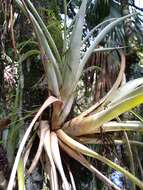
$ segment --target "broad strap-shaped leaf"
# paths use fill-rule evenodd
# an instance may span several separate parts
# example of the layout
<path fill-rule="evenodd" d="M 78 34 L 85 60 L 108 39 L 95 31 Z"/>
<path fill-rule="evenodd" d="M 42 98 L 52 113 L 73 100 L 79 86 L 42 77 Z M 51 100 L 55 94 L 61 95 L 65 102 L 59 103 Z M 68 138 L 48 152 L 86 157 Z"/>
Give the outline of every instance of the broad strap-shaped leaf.
<path fill-rule="evenodd" d="M 66 190 L 70 190 L 70 187 L 65 174 L 62 163 L 59 149 L 58 140 L 57 136 L 55 132 L 51 132 L 51 150 L 53 159 L 58 170 L 63 182 L 64 188 Z"/>
<path fill-rule="evenodd" d="M 37 11 L 33 5 L 30 0 L 28 0 L 24 2 L 30 7 L 31 14 L 32 13 L 34 15 L 37 21 L 41 27 L 50 45 L 51 50 L 52 49 L 57 60 L 57 62 L 61 63 L 61 59 L 58 51 L 54 41 L 51 36 L 51 35 L 48 30 L 46 26 L 40 16 Z M 20 0 L 15 0 L 15 1 L 24 11 L 24 6 L 23 8 L 22 4 Z"/>
<path fill-rule="evenodd" d="M 132 97 L 137 95 L 138 94 L 142 94 L 143 90 L 143 85 L 141 85 L 136 88 L 131 91 L 133 92 L 130 92 L 123 97 L 117 100 L 118 101 L 114 100 L 116 101 L 110 101 L 112 102 L 108 103 L 108 107 L 113 106 L 118 103 L 128 98 L 128 99 Z"/>
<path fill-rule="evenodd" d="M 46 75 L 47 73 L 48 83 L 49 87 L 51 87 L 54 94 L 59 98 L 60 98 L 60 94 L 59 90 L 61 85 L 62 85 L 62 79 L 58 64 L 57 63 L 55 58 L 50 47 L 46 38 L 42 30 L 42 29 L 39 24 L 35 18 L 28 9 L 23 1 L 24 6 L 32 23 L 40 45 L 39 47 L 41 51 L 42 60 L 45 71 Z"/>
<path fill-rule="evenodd" d="M 59 89 L 62 83 L 62 79 L 58 64 L 57 63 L 55 58 L 50 47 L 46 38 L 43 32 L 41 27 L 37 21 L 34 16 L 30 11 L 23 0 L 22 1 L 16 0 L 17 3 L 24 12 L 28 17 L 30 20 L 32 24 L 38 39 L 42 56 L 43 56 L 47 59 L 46 60 L 43 64 L 44 64 L 44 69 L 46 69 L 46 71 L 45 71 L 47 75 L 49 84 L 52 84 L 49 86 L 53 89 L 51 89 L 57 97 L 60 97 Z"/>
<path fill-rule="evenodd" d="M 122 167 L 120 166 L 108 159 L 103 156 L 102 156 L 96 152 L 90 149 L 84 145 L 78 142 L 69 136 L 65 133 L 64 132 L 64 131 L 60 129 L 60 130 L 57 131 L 57 134 L 61 141 L 68 146 L 74 150 L 79 152 L 84 155 L 95 158 L 100 161 L 106 164 L 110 167 L 118 171 L 119 171 L 125 175 L 125 176 L 139 187 L 142 189 L 143 189 L 143 182 L 141 181 L 129 172 Z"/>
<path fill-rule="evenodd" d="M 110 122 L 105 123 L 100 127 L 94 128 L 94 132 L 90 135 L 87 135 L 87 138 L 86 136 L 82 137 L 83 136 L 75 137 L 80 141 L 84 143 L 85 142 L 81 139 L 84 139 L 86 144 L 86 137 L 89 143 L 91 137 L 91 140 L 94 137 L 94 139 L 95 139 L 93 144 L 98 144 L 98 139 L 95 137 L 94 136 L 96 134 L 101 133 L 102 130 L 103 133 L 116 132 L 120 131 L 139 132 L 143 132 L 143 126 L 142 122 L 136 121 L 124 121 L 120 122 L 112 121 Z M 90 141 L 92 142 L 92 140 Z"/>
<path fill-rule="evenodd" d="M 143 77 L 140 78 L 136 79 L 130 81 L 126 83 L 122 86 L 115 92 L 114 92 L 113 96 L 109 98 L 109 101 L 113 104 L 114 104 L 120 100 L 125 98 L 123 97 L 129 96 L 127 95 L 133 92 L 133 91 L 142 85 L 143 85 Z"/>
<path fill-rule="evenodd" d="M 81 73 L 81 72 L 83 69 L 86 63 L 91 55 L 95 48 L 103 39 L 116 25 L 128 18 L 134 15 L 132 14 L 125 16 L 117 19 L 106 26 L 97 36 L 94 41 L 90 46 L 88 50 L 86 51 L 84 56 L 81 61 L 80 67 L 78 71 L 79 73 L 79 78 Z"/>
<path fill-rule="evenodd" d="M 25 184 L 24 173 L 24 167 L 23 160 L 21 159 L 19 160 L 18 169 L 18 173 L 17 171 L 18 175 L 18 189 L 20 190 L 24 190 L 25 189 L 25 185 L 23 184 Z"/>
<path fill-rule="evenodd" d="M 129 121 L 131 122 L 125 121 L 120 122 L 112 121 L 110 122 L 104 123 L 101 128 L 102 128 L 102 129 L 104 133 L 109 132 L 125 131 L 132 131 L 139 132 L 143 132 L 143 124 L 141 122 L 135 121 Z M 101 131 L 100 127 L 99 129 L 98 127 L 97 130 L 95 128 L 95 133 L 100 133 Z"/>
<path fill-rule="evenodd" d="M 76 88 L 77 84 L 77 82 L 76 78 L 78 69 L 80 62 L 80 55 L 82 39 L 83 28 L 84 22 L 85 12 L 86 8 L 87 0 L 83 0 L 78 13 L 77 14 L 75 24 L 73 28 L 71 39 L 69 46 L 69 48 L 65 56 L 65 62 L 63 74 L 63 85 L 61 91 L 61 96 L 64 101 L 64 106 L 61 118 L 62 123 L 66 117 L 69 113 L 74 100 L 74 92 Z"/>
<path fill-rule="evenodd" d="M 45 134 L 48 129 L 47 125 L 47 121 L 42 121 L 40 122 L 39 131 L 39 142 L 40 140 L 36 154 L 29 169 L 28 170 L 28 174 L 29 176 L 36 167 L 41 155 L 43 149 L 44 143 Z"/>
<path fill-rule="evenodd" d="M 117 117 L 123 113 L 143 103 L 143 90 L 139 93 L 135 93 L 137 94 L 129 97 L 129 98 L 127 97 L 123 100 L 116 103 L 115 105 L 107 107 L 103 110 L 98 113 L 94 114 L 94 115 L 82 118 L 79 117 L 72 120 L 68 122 L 64 125 L 63 130 L 67 133 L 73 136 L 79 136 L 93 133 L 105 123 Z M 141 88 L 143 89 L 143 87 Z"/>
<path fill-rule="evenodd" d="M 50 176 L 50 180 L 51 190 L 59 190 L 58 184 L 58 180 L 56 167 L 53 159 L 51 147 L 51 140 L 50 129 L 46 132 L 44 140 L 44 148 L 49 160 L 50 166 L 50 172 L 49 170 Z"/>
<path fill-rule="evenodd" d="M 62 63 L 60 55 L 53 39 L 49 31 L 48 30 L 48 29 L 41 18 L 37 11 L 33 5 L 30 0 L 24 1 L 28 4 L 26 5 L 29 5 L 31 11 L 35 17 L 37 21 L 41 27 L 45 35 L 45 36 L 47 39 L 49 43 L 49 45 L 51 49 L 52 50 L 54 55 L 55 55 L 56 59 L 56 61 L 60 64 Z"/>
<path fill-rule="evenodd" d="M 8 190 L 12 190 L 14 184 L 14 180 L 15 178 L 16 172 L 20 158 L 26 142 L 34 125 L 36 121 L 37 121 L 39 117 L 47 107 L 57 101 L 61 101 L 52 96 L 50 96 L 44 103 L 40 108 L 39 110 L 31 122 L 25 133 L 20 145 L 18 149 L 18 150 L 15 160 L 12 170 L 10 177 L 9 183 L 7 189 Z"/>
<path fill-rule="evenodd" d="M 113 183 L 109 178 L 105 176 L 91 164 L 88 162 L 82 154 L 74 150 L 68 146 L 63 143 L 62 141 L 59 141 L 59 143 L 62 148 L 69 156 L 73 158 L 80 163 L 90 171 L 96 175 L 101 181 L 106 184 L 108 188 L 112 190 L 113 187 L 116 190 L 121 190 L 118 186 Z"/>
<path fill-rule="evenodd" d="M 69 93 L 73 92 L 73 88 L 75 83 L 76 74 L 80 63 L 80 52 L 82 39 L 83 29 L 85 14 L 86 7 L 87 1 L 88 0 L 83 0 L 79 10 L 77 14 L 75 24 L 73 28 L 71 39 L 69 46 L 69 50 L 67 52 L 67 61 L 65 66 L 66 68 L 65 73 L 63 73 L 64 82 L 62 92 L 63 90 L 63 97 L 64 95 L 65 94 L 71 94 Z"/>
<path fill-rule="evenodd" d="M 103 144 L 103 141 L 96 137 L 97 136 L 92 135 L 92 137 L 88 135 L 86 136 L 82 136 L 74 138 L 79 142 L 83 143 L 84 144 L 95 144 L 93 145 L 99 144 Z M 118 145 L 122 145 L 124 144 L 123 140 L 117 139 L 114 140 L 113 138 L 113 141 L 109 141 L 104 144 L 106 144 L 110 145 L 114 143 L 114 144 Z M 139 146 L 143 148 L 143 143 L 139 141 L 133 140 L 129 140 L 129 143 L 134 146 Z"/>
<path fill-rule="evenodd" d="M 64 101 L 63 111 L 62 111 L 60 119 L 62 123 L 63 122 L 70 111 L 74 100 L 74 92 L 76 88 L 77 84 L 77 79 L 76 81 L 78 69 L 80 62 L 81 52 L 80 54 L 81 48 L 82 39 L 84 20 L 85 16 L 85 12 L 86 8 L 87 0 L 83 0 L 81 5 L 79 11 L 76 16 L 75 25 L 74 25 L 68 51 L 66 52 L 65 59 L 63 75 L 63 85 L 61 91 L 61 96 Z"/>

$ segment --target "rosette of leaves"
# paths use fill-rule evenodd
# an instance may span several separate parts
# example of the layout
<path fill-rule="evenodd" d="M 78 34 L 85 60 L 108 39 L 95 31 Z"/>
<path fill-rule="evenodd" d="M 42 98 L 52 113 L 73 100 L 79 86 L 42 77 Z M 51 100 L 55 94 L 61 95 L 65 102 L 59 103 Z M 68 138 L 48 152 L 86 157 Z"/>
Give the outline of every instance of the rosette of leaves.
<path fill-rule="evenodd" d="M 16 172 L 17 171 L 19 189 L 24 189 L 25 183 L 25 175 L 31 174 L 40 159 L 44 167 L 43 168 L 47 175 L 50 183 L 50 189 L 55 190 L 62 189 L 67 190 L 71 189 L 76 189 L 73 176 L 68 166 L 66 168 L 66 160 L 64 164 L 63 162 L 61 149 L 68 155 L 76 160 L 96 175 L 99 179 L 103 181 L 109 189 L 120 189 L 120 188 L 93 166 L 87 159 L 87 157 L 91 157 L 120 172 L 134 184 L 142 189 L 143 187 L 143 182 L 135 176 L 133 172 L 128 171 L 123 167 L 118 164 L 86 146 L 87 143 L 95 144 L 96 140 L 94 135 L 98 135 L 102 129 L 105 134 L 109 132 L 116 133 L 123 131 L 143 131 L 143 124 L 137 121 L 130 122 L 126 121 L 122 122 L 115 119 L 123 113 L 143 103 L 143 77 L 129 82 L 123 86 L 119 87 L 123 78 L 125 66 L 125 57 L 123 51 L 119 51 L 121 60 L 120 71 L 116 81 L 108 93 L 100 100 L 91 107 L 72 119 L 68 120 L 68 116 L 73 108 L 74 103 L 77 93 L 77 87 L 85 65 L 96 47 L 111 30 L 119 23 L 132 16 L 130 15 L 115 19 L 103 28 L 99 34 L 97 35 L 92 44 L 83 51 L 85 44 L 86 46 L 85 40 L 83 40 L 83 29 L 85 22 L 85 13 L 87 2 L 87 0 L 83 0 L 79 10 L 70 28 L 67 28 L 66 21 L 66 13 L 65 16 L 63 42 L 63 52 L 60 54 L 47 28 L 36 10 L 30 0 L 16 0 L 14 1 L 29 19 L 33 27 L 39 46 L 39 51 L 45 72 L 49 91 L 49 95 L 31 122 L 25 133 L 18 149 L 7 189 L 9 190 L 13 189 Z M 28 171 L 26 169 L 26 165 L 33 140 L 32 129 L 34 128 L 39 137 L 39 145 L 34 159 Z M 50 118 L 46 120 L 39 120 L 40 117 L 47 107 L 52 108 Z M 65 14 L 67 11 L 66 2 L 65 4 Z M 90 32 L 86 38 L 87 40 L 90 35 Z M 42 153 L 44 151 L 44 159 Z"/>

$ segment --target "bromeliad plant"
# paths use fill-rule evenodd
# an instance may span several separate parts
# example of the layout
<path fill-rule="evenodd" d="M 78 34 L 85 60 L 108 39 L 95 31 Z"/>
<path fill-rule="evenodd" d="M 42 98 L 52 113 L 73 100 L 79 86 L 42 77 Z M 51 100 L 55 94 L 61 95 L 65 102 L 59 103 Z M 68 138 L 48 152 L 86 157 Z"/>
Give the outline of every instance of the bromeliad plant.
<path fill-rule="evenodd" d="M 84 52 L 82 47 L 87 43 L 83 39 L 83 30 L 87 0 L 83 0 L 74 21 L 69 33 L 66 27 L 66 16 L 65 14 L 64 35 L 64 44 L 62 56 L 60 55 L 56 46 L 47 28 L 36 10 L 30 0 L 15 0 L 16 3 L 29 19 L 34 29 L 39 45 L 41 58 L 47 79 L 48 86 L 50 95 L 40 108 L 27 129 L 18 149 L 7 189 L 12 190 L 17 170 L 19 189 L 24 189 L 24 174 L 30 174 L 36 166 L 44 149 L 46 156 L 46 163 L 44 168 L 49 177 L 50 187 L 53 190 L 58 190 L 59 186 L 57 174 L 60 175 L 62 182 L 62 187 L 64 190 L 75 189 L 75 185 L 70 170 L 71 181 L 68 180 L 63 168 L 60 150 L 61 149 L 71 157 L 78 161 L 92 172 L 107 185 L 109 189 L 121 189 L 94 167 L 86 158 L 87 156 L 97 159 L 110 167 L 122 173 L 135 185 L 143 189 L 143 182 L 121 166 L 92 150 L 84 144 L 95 143 L 95 139 L 93 135 L 99 134 L 102 127 L 102 132 L 106 133 L 110 132 L 127 131 L 143 131 L 143 125 L 139 122 L 122 122 L 116 119 L 121 114 L 143 103 L 143 77 L 129 82 L 119 88 L 124 74 L 125 64 L 125 58 L 124 53 L 120 51 L 121 62 L 120 71 L 116 81 L 110 91 L 101 100 L 78 116 L 68 121 L 67 118 L 71 111 L 76 95 L 77 86 L 83 71 L 85 65 L 95 48 L 108 33 L 119 23 L 132 16 L 133 15 L 129 15 L 113 20 L 106 26 L 102 30 L 96 37 L 91 45 Z M 39 138 L 39 146 L 34 159 L 28 171 L 25 168 L 34 137 L 31 133 L 34 126 Z M 44 111 L 48 106 L 52 107 L 52 113 L 50 119 L 46 121 L 38 120 Z M 92 33 L 92 32 L 88 34 L 88 39 Z M 116 120 L 111 122 L 114 118 Z"/>

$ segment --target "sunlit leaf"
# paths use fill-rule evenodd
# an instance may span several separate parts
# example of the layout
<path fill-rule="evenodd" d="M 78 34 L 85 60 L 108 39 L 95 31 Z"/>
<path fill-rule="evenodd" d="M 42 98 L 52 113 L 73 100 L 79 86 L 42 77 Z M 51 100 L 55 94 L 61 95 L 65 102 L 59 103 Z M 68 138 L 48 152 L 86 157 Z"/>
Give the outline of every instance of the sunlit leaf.
<path fill-rule="evenodd" d="M 118 165 L 110 160 L 101 155 L 78 142 L 73 139 L 67 135 L 61 130 L 61 129 L 57 131 L 57 134 L 61 141 L 63 142 L 73 149 L 80 152 L 81 153 L 87 156 L 95 158 L 111 167 L 112 168 L 116 170 L 121 172 L 127 177 L 134 183 L 142 189 L 143 185 L 143 182 L 137 178 L 129 172 L 122 167 Z"/>
<path fill-rule="evenodd" d="M 140 89 L 135 90 L 133 96 L 127 97 L 113 105 L 112 105 L 105 107 L 105 109 L 91 116 L 86 117 L 82 118 L 78 117 L 65 124 L 63 128 L 64 131 L 73 136 L 77 136 L 94 133 L 97 130 L 105 123 L 115 118 L 125 112 L 137 106 L 142 103 L 143 103 L 143 90 L 141 90 L 143 87 L 140 87 Z M 134 95 L 135 94 L 137 95 Z"/>

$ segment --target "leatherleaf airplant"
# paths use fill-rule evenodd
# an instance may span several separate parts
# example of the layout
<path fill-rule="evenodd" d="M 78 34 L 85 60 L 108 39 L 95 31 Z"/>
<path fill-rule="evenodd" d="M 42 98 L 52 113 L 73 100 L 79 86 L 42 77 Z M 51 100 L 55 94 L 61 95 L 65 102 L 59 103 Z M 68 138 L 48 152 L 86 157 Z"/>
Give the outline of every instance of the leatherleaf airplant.
<path fill-rule="evenodd" d="M 102 181 L 106 184 L 109 189 L 120 189 L 117 185 L 95 168 L 87 159 L 87 157 L 95 158 L 113 169 L 119 171 L 135 185 L 142 189 L 143 189 L 143 182 L 135 176 L 133 170 L 131 173 L 119 165 L 96 152 L 90 149 L 86 144 L 96 144 L 96 140 L 93 136 L 99 134 L 102 127 L 102 132 L 106 133 L 111 132 L 123 132 L 126 136 L 126 131 L 143 131 L 143 126 L 141 122 L 137 121 L 130 122 L 126 121 L 122 122 L 118 119 L 118 116 L 127 111 L 143 103 L 143 78 L 136 79 L 127 83 L 122 86 L 121 83 L 123 78 L 125 66 L 125 57 L 123 52 L 119 51 L 121 61 L 119 74 L 113 86 L 106 96 L 104 97 L 94 105 L 76 117 L 68 121 L 67 122 L 67 117 L 70 113 L 76 94 L 77 86 L 83 71 L 85 65 L 92 53 L 105 36 L 117 25 L 133 15 L 128 15 L 120 18 L 109 20 L 108 23 L 94 39 L 91 45 L 84 52 L 82 47 L 86 45 L 85 40 L 83 40 L 83 28 L 85 20 L 85 13 L 87 0 L 83 0 L 72 27 L 72 30 L 69 34 L 66 28 L 66 20 L 65 18 L 64 35 L 64 44 L 62 56 L 61 56 L 46 26 L 36 10 L 30 0 L 13 0 L 29 19 L 33 27 L 39 46 L 41 58 L 47 79 L 48 86 L 51 96 L 47 97 L 47 99 L 40 108 L 27 129 L 18 149 L 14 164 L 12 170 L 8 186 L 8 190 L 13 189 L 16 173 L 17 171 L 19 189 L 24 189 L 24 174 L 31 174 L 40 159 L 41 154 L 44 150 L 46 157 L 46 163 L 44 168 L 50 182 L 50 189 L 55 190 L 59 189 L 58 177 L 59 175 L 62 182 L 62 187 L 64 190 L 75 189 L 75 184 L 70 171 L 68 180 L 63 168 L 60 150 L 61 149 L 69 156 L 76 160 L 81 164 L 92 172 Z M 33 141 L 32 128 L 34 127 L 39 137 L 39 145 L 36 154 L 28 171 L 26 169 L 26 164 Z M 42 120 L 39 123 L 39 118 L 47 107 L 51 106 L 53 109 L 50 121 Z M 128 143 L 130 149 L 130 142 L 127 136 Z M 90 36 L 90 32 L 86 38 L 87 40 Z"/>

